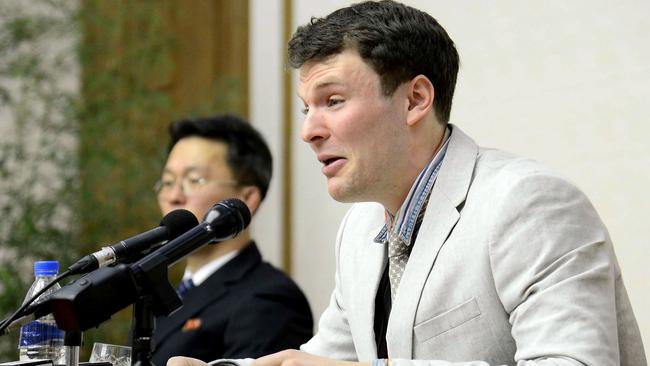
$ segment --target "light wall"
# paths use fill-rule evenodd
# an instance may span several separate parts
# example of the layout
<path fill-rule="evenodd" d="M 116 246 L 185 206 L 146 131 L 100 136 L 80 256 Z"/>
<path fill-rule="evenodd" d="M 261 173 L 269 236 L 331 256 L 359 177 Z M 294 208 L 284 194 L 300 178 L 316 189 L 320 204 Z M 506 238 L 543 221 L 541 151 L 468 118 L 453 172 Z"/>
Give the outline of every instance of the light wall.
<path fill-rule="evenodd" d="M 591 199 L 609 229 L 644 340 L 650 340 L 650 269 L 648 252 L 650 195 L 650 43 L 647 39 L 650 34 L 650 1 L 628 0 L 613 2 L 606 0 L 532 1 L 499 0 L 490 2 L 413 0 L 406 3 L 429 12 L 445 27 L 456 43 L 462 62 L 451 119 L 481 145 L 499 148 L 540 160 L 576 183 Z M 293 112 L 293 252 L 293 276 L 306 292 L 317 317 L 327 304 L 333 284 L 333 244 L 338 224 L 348 206 L 334 202 L 327 194 L 325 181 L 314 155 L 298 136 L 301 118 L 299 100 L 295 97 Z M 276 157 L 281 148 L 283 54 L 281 1 L 254 0 L 251 4 L 252 47 L 251 58 L 251 118 L 269 139 Z M 275 179 L 271 195 L 256 220 L 255 234 L 269 260 L 281 265 L 279 221 L 283 211 L 278 197 L 281 180 Z M 342 1 L 293 0 L 294 25 L 306 23 L 312 15 L 320 16 L 349 3 Z"/>

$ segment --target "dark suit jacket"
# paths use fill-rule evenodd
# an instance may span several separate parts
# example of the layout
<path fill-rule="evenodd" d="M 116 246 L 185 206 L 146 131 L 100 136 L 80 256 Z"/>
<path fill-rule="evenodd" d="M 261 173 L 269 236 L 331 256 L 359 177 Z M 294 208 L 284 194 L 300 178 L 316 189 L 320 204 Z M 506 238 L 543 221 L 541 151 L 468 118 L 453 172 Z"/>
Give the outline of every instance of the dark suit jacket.
<path fill-rule="evenodd" d="M 164 366 L 171 356 L 186 356 L 208 361 L 221 358 L 232 358 L 257 357 L 289 348 L 297 348 L 312 337 L 313 321 L 308 302 L 299 288 L 287 275 L 263 261 L 253 241 L 234 258 L 218 270 L 199 286 L 189 291 L 183 299 L 183 306 L 169 316 L 157 318 L 153 341 L 153 363 L 158 366 Z"/>

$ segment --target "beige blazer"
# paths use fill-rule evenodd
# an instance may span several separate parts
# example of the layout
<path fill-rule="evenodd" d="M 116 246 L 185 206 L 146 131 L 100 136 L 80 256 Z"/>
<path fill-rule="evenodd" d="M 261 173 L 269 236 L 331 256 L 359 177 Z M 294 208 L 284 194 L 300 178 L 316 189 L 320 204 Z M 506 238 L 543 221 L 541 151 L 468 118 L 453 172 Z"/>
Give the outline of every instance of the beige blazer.
<path fill-rule="evenodd" d="M 647 364 L 641 338 L 607 231 L 587 198 L 571 183 L 532 160 L 516 157 L 500 151 L 480 148 L 457 127 L 452 126 L 450 145 L 432 192 L 422 224 L 393 305 L 387 331 L 387 347 L 394 366 L 409 365 L 619 365 L 642 366 Z M 321 317 L 318 332 L 302 349 L 313 354 L 341 359 L 367 361 L 377 358 L 373 327 L 375 295 L 386 260 L 386 248 L 372 241 L 384 223 L 384 208 L 377 203 L 358 203 L 351 208 L 342 222 L 336 241 L 336 284 L 329 306 Z"/>

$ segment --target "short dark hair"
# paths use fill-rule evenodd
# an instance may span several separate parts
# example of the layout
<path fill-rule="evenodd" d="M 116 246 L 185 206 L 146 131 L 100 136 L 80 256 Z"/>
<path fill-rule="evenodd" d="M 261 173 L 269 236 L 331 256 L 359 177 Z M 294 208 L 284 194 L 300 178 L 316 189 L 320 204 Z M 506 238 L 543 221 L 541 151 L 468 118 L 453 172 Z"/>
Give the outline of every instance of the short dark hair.
<path fill-rule="evenodd" d="M 168 154 L 178 141 L 186 137 L 197 136 L 225 143 L 227 147 L 227 163 L 239 185 L 253 185 L 259 188 L 263 199 L 265 198 L 272 176 L 272 157 L 269 149 L 262 135 L 245 120 L 233 115 L 218 115 L 213 117 L 197 118 L 187 118 L 173 122 L 169 127 L 169 133 L 171 138 L 168 148 Z"/>
<path fill-rule="evenodd" d="M 376 2 L 372 1 L 358 3 L 335 11 L 323 18 L 313 17 L 308 24 L 298 27 L 288 44 L 288 59 L 291 67 L 299 68 L 309 60 L 322 60 L 348 49 L 356 50 L 364 61 L 370 65 L 380 77 L 383 95 L 392 95 L 399 85 L 419 75 L 424 75 L 431 81 L 435 88 L 434 109 L 441 123 L 446 124 L 449 118 L 459 65 L 459 55 L 452 40 L 442 26 L 430 15 L 414 8 L 389 0 Z"/>

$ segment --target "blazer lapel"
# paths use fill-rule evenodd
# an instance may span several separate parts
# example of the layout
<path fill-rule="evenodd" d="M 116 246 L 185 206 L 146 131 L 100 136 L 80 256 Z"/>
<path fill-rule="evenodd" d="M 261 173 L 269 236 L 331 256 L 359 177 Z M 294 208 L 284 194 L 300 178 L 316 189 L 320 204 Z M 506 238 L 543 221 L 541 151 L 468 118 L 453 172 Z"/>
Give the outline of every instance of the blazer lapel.
<path fill-rule="evenodd" d="M 183 305 L 178 310 L 167 317 L 161 317 L 157 318 L 156 330 L 154 334 L 158 344 L 162 342 L 173 333 L 180 332 L 187 320 L 191 319 L 207 306 L 213 303 L 228 292 L 228 286 L 240 280 L 247 272 L 251 270 L 261 262 L 261 255 L 257 248 L 255 243 L 251 241 L 236 257 L 231 260 L 209 277 L 199 286 L 189 291 L 183 300 Z"/>
<path fill-rule="evenodd" d="M 458 208 L 464 201 L 467 195 L 478 152 L 478 147 L 472 140 L 455 126 L 451 125 L 452 131 L 447 152 L 432 191 L 420 229 L 401 280 L 401 284 L 393 304 L 387 330 L 387 342 L 389 357 L 394 358 L 402 358 L 411 359 L 413 355 L 413 330 L 416 313 L 422 291 L 440 250 L 460 217 Z"/>
<path fill-rule="evenodd" d="M 156 330 L 155 334 L 160 343 L 170 335 L 181 330 L 187 320 L 192 319 L 202 309 L 216 299 L 224 295 L 228 291 L 222 281 L 214 281 L 209 286 L 207 282 L 202 283 L 201 286 L 192 289 L 183 299 L 183 304 L 178 310 L 167 317 L 161 317 L 157 319 Z M 210 277 L 219 277 L 216 272 Z"/>

